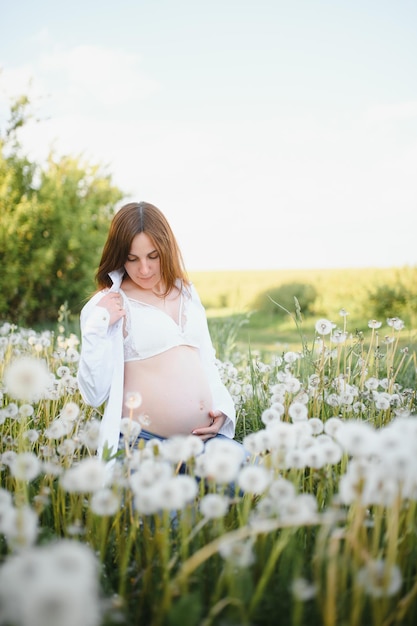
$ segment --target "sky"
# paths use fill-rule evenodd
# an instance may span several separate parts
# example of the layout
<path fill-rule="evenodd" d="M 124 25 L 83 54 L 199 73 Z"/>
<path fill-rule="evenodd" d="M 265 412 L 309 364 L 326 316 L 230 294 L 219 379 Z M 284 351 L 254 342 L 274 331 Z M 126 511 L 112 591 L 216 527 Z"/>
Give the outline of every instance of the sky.
<path fill-rule="evenodd" d="M 145 200 L 159 206 L 173 226 L 188 270 L 386 267 L 417 264 L 417 1 L 405 0 L 74 0 L 70 3 L 57 0 L 0 0 L 0 130 L 15 95 L 25 94 L 30 96 L 38 120 L 26 126 L 21 138 L 26 154 L 41 162 L 52 148 L 58 154 L 70 154 L 101 165 L 126 194 L 124 201 Z"/>

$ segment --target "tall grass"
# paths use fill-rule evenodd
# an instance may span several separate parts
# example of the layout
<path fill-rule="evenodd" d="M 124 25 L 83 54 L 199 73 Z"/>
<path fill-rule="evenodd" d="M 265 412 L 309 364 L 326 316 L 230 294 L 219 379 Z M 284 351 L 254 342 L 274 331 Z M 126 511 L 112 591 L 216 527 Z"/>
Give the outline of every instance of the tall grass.
<path fill-rule="evenodd" d="M 1 435 L 0 547 L 0 623 L 17 625 L 58 624 L 96 625 L 126 624 L 210 626 L 216 624 L 318 626 L 415 625 L 417 617 L 417 427 L 415 386 L 407 384 L 416 376 L 416 354 L 403 345 L 403 321 L 395 317 L 381 325 L 371 319 L 366 334 L 349 330 L 347 316 L 335 328 L 330 319 L 317 319 L 311 337 L 305 332 L 299 311 L 293 321 L 302 338 L 299 351 L 286 350 L 265 361 L 257 351 L 240 352 L 236 336 L 245 319 L 220 331 L 216 340 L 222 348 L 219 370 L 236 403 L 238 414 L 237 435 L 251 455 L 246 464 L 225 444 L 202 450 L 196 437 L 173 438 L 164 444 L 131 444 L 114 459 L 99 460 L 96 456 L 98 422 L 102 414 L 82 404 L 75 382 L 79 344 L 76 336 L 16 328 L 4 323 L 0 330 L 2 395 L 0 413 Z M 131 425 L 128 420 L 123 427 L 128 440 Z"/>

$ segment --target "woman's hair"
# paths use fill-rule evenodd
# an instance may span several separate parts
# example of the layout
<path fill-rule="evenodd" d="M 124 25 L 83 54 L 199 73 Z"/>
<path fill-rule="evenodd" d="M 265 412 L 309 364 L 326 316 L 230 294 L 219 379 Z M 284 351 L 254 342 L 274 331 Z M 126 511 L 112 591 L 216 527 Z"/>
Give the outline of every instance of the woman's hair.
<path fill-rule="evenodd" d="M 187 286 L 189 282 L 184 267 L 183 259 L 178 245 L 169 223 L 161 211 L 151 204 L 145 202 L 125 204 L 115 215 L 111 223 L 107 239 L 103 249 L 101 260 L 96 275 L 96 281 L 99 288 L 111 287 L 112 281 L 108 275 L 111 271 L 123 268 L 129 255 L 133 238 L 140 233 L 146 233 L 158 251 L 160 257 L 161 277 L 167 291 L 162 295 L 167 295 L 174 286 L 178 278 Z"/>

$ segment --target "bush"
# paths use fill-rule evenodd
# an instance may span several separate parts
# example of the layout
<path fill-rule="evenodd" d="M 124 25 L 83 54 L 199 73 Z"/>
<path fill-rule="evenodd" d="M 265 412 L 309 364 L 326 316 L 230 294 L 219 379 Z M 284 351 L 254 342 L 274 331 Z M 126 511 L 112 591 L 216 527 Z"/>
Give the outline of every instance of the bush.
<path fill-rule="evenodd" d="M 313 285 L 301 283 L 288 283 L 275 288 L 271 288 L 259 294 L 254 301 L 252 306 L 257 312 L 280 317 L 287 315 L 285 309 L 292 314 L 295 313 L 295 302 L 294 297 L 298 300 L 301 310 L 304 314 L 311 313 L 315 301 L 317 297 L 317 291 Z"/>

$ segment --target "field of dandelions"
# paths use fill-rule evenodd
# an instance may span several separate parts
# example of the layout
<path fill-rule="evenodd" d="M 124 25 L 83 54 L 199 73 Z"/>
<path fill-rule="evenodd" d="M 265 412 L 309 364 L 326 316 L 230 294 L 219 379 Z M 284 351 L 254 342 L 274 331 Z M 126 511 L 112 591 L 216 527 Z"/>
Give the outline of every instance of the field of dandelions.
<path fill-rule="evenodd" d="M 0 327 L 0 478 L 0 623 L 9 626 L 109 626 L 119 624 L 155 626 L 265 625 L 320 626 L 386 626 L 417 623 L 417 475 L 416 356 L 406 345 L 406 330 L 401 319 L 370 320 L 363 332 L 349 332 L 346 313 L 342 309 L 339 322 L 318 318 L 313 335 L 298 352 L 284 352 L 263 362 L 259 354 L 235 352 L 218 364 L 223 379 L 234 398 L 238 410 L 237 435 L 251 455 L 246 463 L 228 442 L 213 442 L 204 449 L 198 437 L 175 437 L 163 443 L 152 441 L 135 448 L 129 443 L 116 459 L 99 459 L 96 454 L 100 411 L 84 405 L 77 390 L 76 375 L 80 347 L 78 337 L 64 330 L 38 332 L 4 323 Z M 127 442 L 135 440 L 139 426 L 125 416 L 121 425 Z M 133 409 L 141 400 L 132 394 L 129 400 Z"/>

